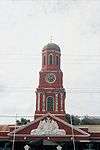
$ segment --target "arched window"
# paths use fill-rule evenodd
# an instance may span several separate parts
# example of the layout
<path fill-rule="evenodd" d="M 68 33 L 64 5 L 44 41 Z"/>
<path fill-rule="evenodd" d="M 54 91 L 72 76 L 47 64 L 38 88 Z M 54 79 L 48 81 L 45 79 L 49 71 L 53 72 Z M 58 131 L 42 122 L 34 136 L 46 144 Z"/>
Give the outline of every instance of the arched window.
<path fill-rule="evenodd" d="M 45 61 L 45 56 L 43 56 L 43 64 L 44 66 L 46 62 Z"/>
<path fill-rule="evenodd" d="M 48 64 L 53 64 L 53 55 L 51 53 L 48 57 Z"/>
<path fill-rule="evenodd" d="M 54 111 L 54 101 L 53 97 L 49 96 L 48 98 L 47 96 L 47 111 Z"/>
<path fill-rule="evenodd" d="M 60 64 L 59 63 L 59 59 L 57 55 L 56 57 L 56 65 Z"/>

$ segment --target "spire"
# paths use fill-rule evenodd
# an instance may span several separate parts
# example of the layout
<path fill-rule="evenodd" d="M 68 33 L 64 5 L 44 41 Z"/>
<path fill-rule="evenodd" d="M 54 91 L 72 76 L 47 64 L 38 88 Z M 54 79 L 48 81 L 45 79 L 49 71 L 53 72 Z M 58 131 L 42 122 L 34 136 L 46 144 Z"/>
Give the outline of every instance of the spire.
<path fill-rule="evenodd" d="M 53 36 L 50 36 L 50 42 L 51 44 L 53 40 Z"/>

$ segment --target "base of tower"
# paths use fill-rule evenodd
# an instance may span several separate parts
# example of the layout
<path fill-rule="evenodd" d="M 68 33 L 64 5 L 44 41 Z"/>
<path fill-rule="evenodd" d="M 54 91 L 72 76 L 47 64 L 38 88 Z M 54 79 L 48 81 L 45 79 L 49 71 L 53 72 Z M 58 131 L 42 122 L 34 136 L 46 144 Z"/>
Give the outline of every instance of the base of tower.
<path fill-rule="evenodd" d="M 65 120 L 65 115 L 67 114 L 51 114 L 54 115 L 54 116 L 59 118 Z M 35 114 L 34 117 L 34 119 L 36 119 L 44 116 L 46 114 Z"/>

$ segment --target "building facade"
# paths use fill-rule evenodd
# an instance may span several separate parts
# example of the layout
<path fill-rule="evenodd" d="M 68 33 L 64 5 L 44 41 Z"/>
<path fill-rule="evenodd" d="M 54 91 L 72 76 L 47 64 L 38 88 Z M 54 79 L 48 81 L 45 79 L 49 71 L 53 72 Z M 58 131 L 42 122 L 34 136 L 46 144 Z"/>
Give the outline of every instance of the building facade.
<path fill-rule="evenodd" d="M 91 128 L 88 126 L 84 127 L 80 126 L 77 127 L 70 124 L 65 121 L 65 103 L 66 93 L 64 88 L 63 87 L 63 74 L 60 67 L 61 59 L 61 51 L 59 46 L 54 43 L 50 43 L 45 46 L 44 47 L 42 51 L 42 67 L 40 72 L 39 73 L 39 84 L 37 89 L 36 90 L 36 109 L 33 121 L 23 126 L 9 125 L 5 125 L 7 126 L 1 125 L 0 128 L 0 150 L 30 150 L 28 149 L 35 150 L 62 150 L 95 150 L 100 150 L 100 130 L 88 130 Z"/>

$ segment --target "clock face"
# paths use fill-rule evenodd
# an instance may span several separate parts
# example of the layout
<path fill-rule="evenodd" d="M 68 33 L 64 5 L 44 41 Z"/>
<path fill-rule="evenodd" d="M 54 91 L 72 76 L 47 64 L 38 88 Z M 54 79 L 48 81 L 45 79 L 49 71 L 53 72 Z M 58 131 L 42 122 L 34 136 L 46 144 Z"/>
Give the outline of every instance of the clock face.
<path fill-rule="evenodd" d="M 50 83 L 54 83 L 56 79 L 56 76 L 52 73 L 48 73 L 46 77 L 46 81 Z"/>

